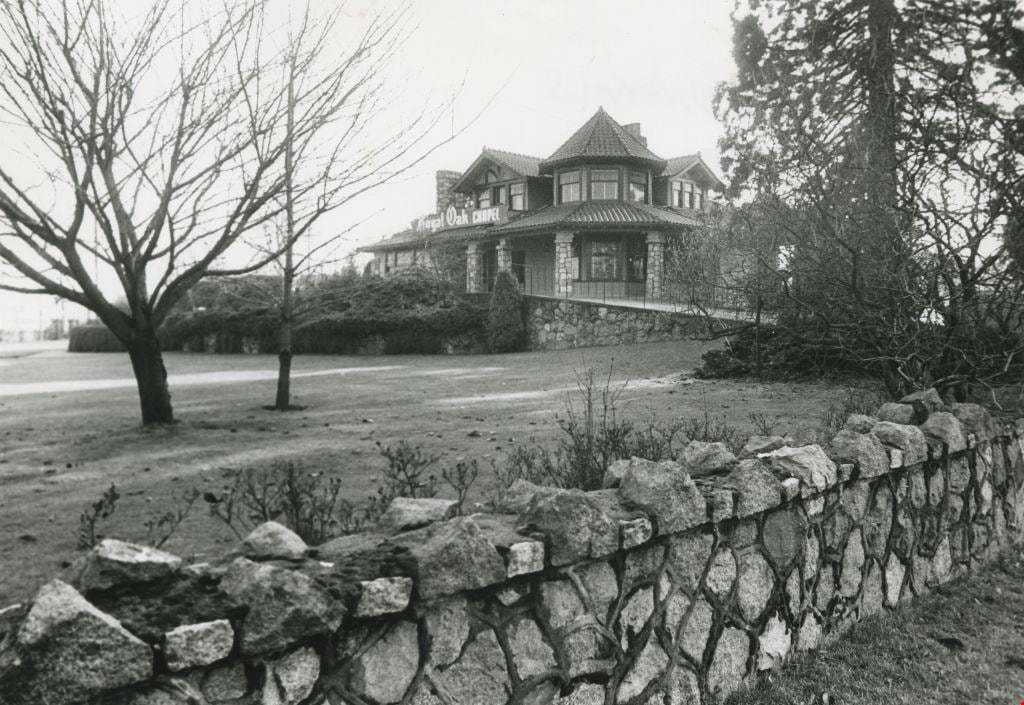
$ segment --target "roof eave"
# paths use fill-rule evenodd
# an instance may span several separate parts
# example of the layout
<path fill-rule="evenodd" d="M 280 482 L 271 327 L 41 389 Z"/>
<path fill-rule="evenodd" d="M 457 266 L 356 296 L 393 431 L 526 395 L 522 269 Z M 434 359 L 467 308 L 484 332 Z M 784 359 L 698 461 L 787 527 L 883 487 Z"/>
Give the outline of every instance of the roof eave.
<path fill-rule="evenodd" d="M 667 160 L 653 160 L 645 157 L 625 156 L 575 156 L 552 160 L 544 160 L 539 164 L 540 175 L 551 175 L 553 170 L 564 166 L 613 163 L 618 164 L 634 162 L 650 166 L 654 170 L 664 170 L 667 165 Z"/>

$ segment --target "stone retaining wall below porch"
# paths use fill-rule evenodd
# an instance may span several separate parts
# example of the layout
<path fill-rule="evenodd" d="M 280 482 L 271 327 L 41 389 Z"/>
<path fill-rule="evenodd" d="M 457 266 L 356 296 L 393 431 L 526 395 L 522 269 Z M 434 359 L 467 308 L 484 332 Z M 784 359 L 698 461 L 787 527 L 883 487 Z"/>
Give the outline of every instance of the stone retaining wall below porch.
<path fill-rule="evenodd" d="M 617 305 L 529 295 L 524 297 L 525 318 L 527 334 L 527 347 L 531 350 L 549 350 L 691 338 L 703 325 L 699 317 L 687 314 Z"/>
<path fill-rule="evenodd" d="M 632 459 L 611 465 L 602 491 L 557 490 L 520 482 L 509 489 L 499 514 L 452 517 L 453 503 L 442 500 L 396 500 L 374 532 L 345 537 L 311 548 L 280 524 L 263 524 L 221 562 L 191 565 L 162 551 L 106 540 L 64 576 L 43 586 L 30 604 L 0 611 L 0 701 L 10 705 L 87 703 L 137 705 L 339 705 L 678 705 L 716 702 L 795 652 L 819 647 L 866 615 L 881 613 L 968 571 L 1019 539 L 1024 528 L 1024 423 L 995 425 L 980 406 L 944 405 L 933 390 L 881 408 L 874 417 L 854 416 L 827 446 L 788 447 L 784 438 L 753 437 L 737 460 L 722 444 L 690 443 L 677 463 Z"/>

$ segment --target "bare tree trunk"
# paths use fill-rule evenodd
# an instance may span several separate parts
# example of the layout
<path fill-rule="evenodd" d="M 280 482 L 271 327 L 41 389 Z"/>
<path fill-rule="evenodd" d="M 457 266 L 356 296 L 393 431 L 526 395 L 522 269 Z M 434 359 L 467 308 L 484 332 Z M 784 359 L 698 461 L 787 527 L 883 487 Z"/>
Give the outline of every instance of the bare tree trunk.
<path fill-rule="evenodd" d="M 293 269 L 292 248 L 288 247 L 285 257 L 285 264 L 283 276 L 283 293 L 279 326 L 279 371 L 276 392 L 275 409 L 286 412 L 290 407 L 290 376 L 293 353 L 292 348 L 292 293 L 294 273 Z"/>
<path fill-rule="evenodd" d="M 173 423 L 174 419 L 166 373 L 159 342 L 154 330 L 147 327 L 141 331 L 137 331 L 127 345 L 138 389 L 143 425 L 168 424 Z"/>
<path fill-rule="evenodd" d="M 279 370 L 276 393 L 275 409 L 286 412 L 290 407 L 290 377 L 292 357 L 293 289 L 295 272 L 294 257 L 294 233 L 295 229 L 293 179 L 294 139 L 294 108 L 295 56 L 291 57 L 287 90 L 287 125 L 285 163 L 285 188 L 286 242 L 285 258 L 282 275 L 282 296 L 280 308 L 279 349 Z"/>

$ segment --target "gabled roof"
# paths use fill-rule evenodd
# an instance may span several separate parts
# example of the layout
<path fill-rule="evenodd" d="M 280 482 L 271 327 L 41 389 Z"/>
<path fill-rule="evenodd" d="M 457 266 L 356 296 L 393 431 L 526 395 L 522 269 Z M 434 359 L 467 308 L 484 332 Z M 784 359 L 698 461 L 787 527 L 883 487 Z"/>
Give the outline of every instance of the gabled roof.
<path fill-rule="evenodd" d="M 704 161 L 699 153 L 669 159 L 665 167 L 660 174 L 661 177 L 671 177 L 680 175 L 685 173 L 696 167 L 700 167 L 719 190 L 725 190 L 726 186 L 710 167 Z"/>
<path fill-rule="evenodd" d="M 484 147 L 480 154 L 452 187 L 453 191 L 460 191 L 471 186 L 467 181 L 486 160 L 505 167 L 523 177 L 539 176 L 539 166 L 541 162 L 540 158 L 507 151 Z"/>
<path fill-rule="evenodd" d="M 602 107 L 551 155 L 540 163 L 541 172 L 545 171 L 557 164 L 579 159 L 615 159 L 636 160 L 664 166 L 665 160 L 650 151 L 642 141 L 629 132 L 606 113 Z"/>
<path fill-rule="evenodd" d="M 541 158 L 521 154 L 507 151 L 484 147 L 483 154 L 488 156 L 497 162 L 502 164 L 511 170 L 523 176 L 539 176 L 539 166 L 542 160 Z"/>
<path fill-rule="evenodd" d="M 605 200 L 596 200 L 548 206 L 488 230 L 489 234 L 499 234 L 536 229 L 548 229 L 559 226 L 571 226 L 616 227 L 621 225 L 678 228 L 684 226 L 699 226 L 701 221 L 692 216 L 662 207 L 636 202 Z"/>

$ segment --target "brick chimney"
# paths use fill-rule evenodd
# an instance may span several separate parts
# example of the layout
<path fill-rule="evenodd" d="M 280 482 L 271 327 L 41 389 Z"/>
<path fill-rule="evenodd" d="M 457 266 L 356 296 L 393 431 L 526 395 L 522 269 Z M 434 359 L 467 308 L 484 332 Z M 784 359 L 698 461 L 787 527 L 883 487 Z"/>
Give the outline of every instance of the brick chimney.
<path fill-rule="evenodd" d="M 446 170 L 438 170 L 436 173 L 436 209 L 435 213 L 441 213 L 447 209 L 449 205 L 461 206 L 463 196 L 452 192 L 452 188 L 457 181 L 461 178 L 461 173 L 456 171 Z"/>
<path fill-rule="evenodd" d="M 641 123 L 631 123 L 622 126 L 624 129 L 640 141 L 645 146 L 647 146 L 647 139 L 642 135 L 641 128 Z"/>

